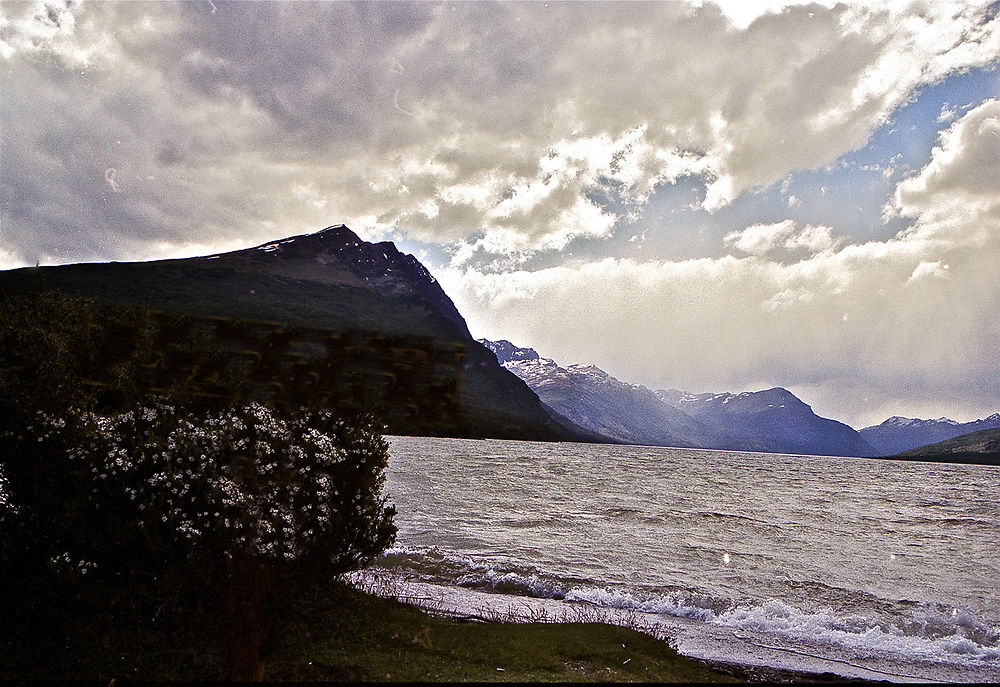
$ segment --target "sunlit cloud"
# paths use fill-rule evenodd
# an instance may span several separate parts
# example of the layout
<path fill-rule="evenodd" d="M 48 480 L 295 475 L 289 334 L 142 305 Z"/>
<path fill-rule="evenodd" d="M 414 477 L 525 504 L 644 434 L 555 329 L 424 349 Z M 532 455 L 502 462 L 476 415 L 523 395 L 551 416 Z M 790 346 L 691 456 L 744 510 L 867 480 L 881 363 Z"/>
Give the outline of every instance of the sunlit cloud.
<path fill-rule="evenodd" d="M 826 227 L 798 227 L 793 221 L 750 226 L 725 238 L 742 256 L 672 262 L 606 259 L 577 266 L 497 274 L 451 269 L 440 276 L 463 310 L 478 314 L 469 324 L 475 333 L 531 343 L 544 354 L 566 362 L 594 362 L 626 379 L 640 379 L 653 386 L 715 390 L 770 385 L 781 379 L 787 386 L 808 388 L 842 418 L 875 421 L 884 406 L 860 407 L 860 398 L 895 398 L 934 390 L 985 408 L 999 395 L 996 311 L 1000 304 L 1000 224 L 992 201 L 971 205 L 960 217 L 941 215 L 929 195 L 957 193 L 972 198 L 985 191 L 980 175 L 988 170 L 995 102 L 967 112 L 945 135 L 930 164 L 898 187 L 899 209 L 915 216 L 916 225 L 891 240 L 841 246 Z M 954 386 L 977 376 L 995 381 L 978 385 L 975 398 Z M 805 250 L 800 260 L 778 261 L 793 249 Z"/>

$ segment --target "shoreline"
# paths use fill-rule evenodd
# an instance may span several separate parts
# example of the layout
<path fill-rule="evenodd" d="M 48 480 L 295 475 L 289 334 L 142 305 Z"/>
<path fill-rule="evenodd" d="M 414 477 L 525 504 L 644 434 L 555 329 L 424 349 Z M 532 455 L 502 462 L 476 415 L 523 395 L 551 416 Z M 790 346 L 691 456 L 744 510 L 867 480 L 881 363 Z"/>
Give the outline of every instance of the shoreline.
<path fill-rule="evenodd" d="M 710 670 L 726 674 L 748 683 L 806 683 L 823 682 L 855 684 L 872 684 L 892 681 L 870 679 L 855 677 L 845 677 L 833 672 L 818 672 L 780 668 L 764 665 L 752 665 L 732 661 L 698 658 L 678 652 L 683 656 L 702 665 Z M 424 607 L 412 602 L 403 602 L 413 605 L 428 614 L 453 620 L 488 623 L 512 622 L 508 620 L 499 620 L 478 616 L 461 615 L 450 612 Z M 551 624 L 575 622 L 570 620 L 551 621 Z M 664 639 L 668 644 L 670 639 Z M 521 621 L 512 621 L 516 624 Z"/>
<path fill-rule="evenodd" d="M 415 581 L 389 571 L 380 570 L 354 573 L 349 580 L 352 585 L 366 592 L 412 605 L 431 614 L 473 622 L 536 623 L 596 622 L 627 627 L 665 641 L 683 656 L 700 662 L 711 668 L 751 682 L 890 682 L 987 683 L 1000 681 L 1000 668 L 968 666 L 942 661 L 925 661 L 910 657 L 890 658 L 834 646 L 780 637 L 768 642 L 768 635 L 756 635 L 691 619 L 602 606 L 583 601 L 569 601 L 520 596 Z"/>

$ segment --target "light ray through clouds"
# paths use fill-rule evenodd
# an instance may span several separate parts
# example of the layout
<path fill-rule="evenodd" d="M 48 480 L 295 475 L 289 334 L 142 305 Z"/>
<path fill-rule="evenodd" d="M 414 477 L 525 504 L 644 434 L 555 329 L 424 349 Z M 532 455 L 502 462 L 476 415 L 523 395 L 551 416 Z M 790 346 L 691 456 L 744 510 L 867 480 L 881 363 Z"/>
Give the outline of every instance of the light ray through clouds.
<path fill-rule="evenodd" d="M 507 3 L 65 3 L 50 1 L 2 4 L 0 140 L 0 267 L 93 260 L 171 257 L 252 245 L 343 221 L 371 240 L 391 239 L 424 260 L 465 314 L 474 333 L 530 345 L 563 362 L 594 363 L 629 381 L 703 392 L 786 385 L 824 414 L 859 425 L 899 413 L 971 419 L 998 410 L 998 213 L 990 166 L 1000 35 L 996 3 L 775 2 Z"/>

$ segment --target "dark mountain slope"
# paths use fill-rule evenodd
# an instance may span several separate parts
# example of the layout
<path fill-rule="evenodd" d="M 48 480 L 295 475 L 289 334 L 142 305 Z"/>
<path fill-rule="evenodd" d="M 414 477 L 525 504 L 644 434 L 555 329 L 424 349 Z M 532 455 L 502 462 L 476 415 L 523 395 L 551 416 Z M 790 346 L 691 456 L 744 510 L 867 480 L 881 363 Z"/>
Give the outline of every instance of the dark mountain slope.
<path fill-rule="evenodd" d="M 298 376 L 328 380 L 323 397 L 336 399 L 338 394 L 359 394 L 383 404 L 390 432 L 398 433 L 543 439 L 586 439 L 555 417 L 521 381 L 500 367 L 490 353 L 471 338 L 463 318 L 437 282 L 413 256 L 401 254 L 392 243 L 369 244 L 341 225 L 239 251 L 203 257 L 136 263 L 96 263 L 0 271 L 0 293 L 56 290 L 95 299 L 99 304 L 114 307 L 141 306 L 195 316 L 227 351 L 265 361 L 279 339 L 281 364 L 259 371 L 270 387 L 281 389 L 292 383 L 280 375 L 294 368 Z M 251 333 L 236 341 L 226 333 L 234 329 L 226 321 L 251 321 Z"/>
<path fill-rule="evenodd" d="M 391 243 L 373 244 L 362 241 L 343 225 L 236 252 L 201 257 L 136 263 L 92 263 L 13 270 L 0 273 L 0 289 L 35 290 L 52 289 L 89 297 L 110 305 L 140 305 L 201 315 L 263 320 L 334 329 L 353 329 L 422 336 L 471 339 L 466 324 L 450 299 L 414 257 L 401 254 Z"/>
<path fill-rule="evenodd" d="M 890 456 L 887 458 L 919 461 L 982 464 L 1000 466 L 1000 429 L 984 429 Z"/>
<path fill-rule="evenodd" d="M 411 310 L 433 320 L 443 317 L 452 323 L 463 338 L 471 338 L 464 319 L 434 278 L 414 256 L 401 253 L 392 242 L 370 243 L 363 241 L 344 225 L 337 225 L 313 234 L 302 235 L 244 250 L 211 256 L 199 260 L 216 262 L 212 268 L 224 267 L 239 272 L 358 289 L 401 301 L 410 306 Z M 185 263 L 190 264 L 190 260 L 179 260 L 166 263 Z"/>

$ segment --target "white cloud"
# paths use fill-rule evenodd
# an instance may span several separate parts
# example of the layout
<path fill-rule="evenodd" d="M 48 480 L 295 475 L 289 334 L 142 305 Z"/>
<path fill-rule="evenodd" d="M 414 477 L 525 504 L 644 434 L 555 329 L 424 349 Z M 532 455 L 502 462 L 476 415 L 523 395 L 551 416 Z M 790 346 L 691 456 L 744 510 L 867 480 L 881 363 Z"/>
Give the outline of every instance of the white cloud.
<path fill-rule="evenodd" d="M 923 261 L 918 264 L 907 281 L 908 284 L 924 279 L 931 278 L 947 278 L 950 267 L 939 259 L 934 261 Z"/>
<path fill-rule="evenodd" d="M 562 250 L 574 236 L 605 237 L 643 208 L 657 188 L 691 176 L 707 185 L 702 207 L 720 209 L 746 191 L 778 182 L 795 169 L 822 167 L 860 144 L 916 89 L 958 69 L 992 62 L 1000 51 L 1000 19 L 988 19 L 982 3 L 809 5 L 791 7 L 664 3 L 551 4 L 309 3 L 241 3 L 226 5 L 88 2 L 49 12 L 45 4 L 4 4 L 3 92 L 23 95 L 6 99 L 1 113 L 9 134 L 2 175 L 13 199 L 3 205 L 3 223 L 17 228 L 18 254 L 32 257 L 128 257 L 144 250 L 145 236 L 173 237 L 179 245 L 207 232 L 262 241 L 272 226 L 297 231 L 341 220 L 372 236 L 401 232 L 432 242 L 466 241 L 510 255 Z M 122 192 L 113 204 L 104 197 L 103 171 L 114 166 Z M 109 227 L 124 239 L 113 245 L 101 235 Z M 133 182 L 155 176 L 155 190 Z M 90 162 L 100 167 L 95 190 Z M 304 184 L 316 193 L 293 192 Z"/>
<path fill-rule="evenodd" d="M 834 250 L 841 242 L 834 238 L 830 227 L 807 225 L 800 230 L 792 219 L 777 223 L 752 225 L 744 229 L 731 232 L 724 237 L 725 243 L 746 254 L 778 260 L 817 254 Z"/>
<path fill-rule="evenodd" d="M 791 236 L 786 243 L 786 247 L 792 251 L 803 250 L 810 254 L 815 254 L 830 251 L 836 248 L 841 243 L 832 236 L 832 228 L 825 226 L 807 225 L 803 230 Z"/>
<path fill-rule="evenodd" d="M 36 2 L 8 3 L 0 8 L 0 22 L 5 28 L 0 40 L 0 56 L 6 59 L 21 51 L 49 50 L 66 58 L 74 66 L 86 65 L 88 61 L 86 54 L 81 54 L 78 49 L 67 49 L 76 24 L 75 13 L 71 7 L 37 1 Z"/>
<path fill-rule="evenodd" d="M 767 14 L 778 14 L 791 4 L 786 0 L 716 0 L 702 3 L 717 6 L 737 28 L 744 29 L 754 21 Z M 884 8 L 891 7 L 897 10 L 901 10 L 911 3 L 911 0 L 868 0 L 864 2 L 855 2 L 851 4 L 873 8 Z M 829 9 L 842 0 L 821 0 L 811 3 L 815 6 L 820 6 Z"/>
<path fill-rule="evenodd" d="M 821 398 L 826 412 L 859 425 L 876 421 L 890 398 L 898 409 L 938 406 L 971 416 L 993 411 L 1000 394 L 1000 331 L 995 313 L 1000 311 L 1000 222 L 981 174 L 987 171 L 996 104 L 986 104 L 967 113 L 946 135 L 929 165 L 900 185 L 901 208 L 915 217 L 915 225 L 891 240 L 838 246 L 827 227 L 798 227 L 792 221 L 752 226 L 729 235 L 726 241 L 747 255 L 676 262 L 604 259 L 577 266 L 489 275 L 473 270 L 445 270 L 440 279 L 469 319 L 473 333 L 526 343 L 564 362 L 592 362 L 627 380 L 696 391 L 755 388 L 777 384 L 808 390 Z M 934 200 L 957 192 L 976 201 L 958 216 L 938 213 Z M 807 249 L 807 256 L 784 264 L 771 257 L 793 245 Z"/>
<path fill-rule="evenodd" d="M 1000 118 L 1000 101 L 991 99 L 972 109 L 943 133 L 938 146 L 933 149 L 931 162 L 917 174 L 904 180 L 897 186 L 893 209 L 896 213 L 911 217 L 926 217 L 931 216 L 947 227 L 955 217 L 966 218 L 972 214 L 1000 218 Z"/>
<path fill-rule="evenodd" d="M 958 114 L 957 110 L 946 102 L 942 107 L 941 111 L 937 119 L 937 123 L 945 123 L 953 121 Z"/>

